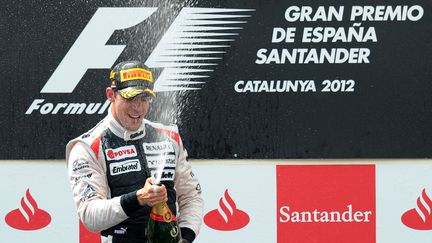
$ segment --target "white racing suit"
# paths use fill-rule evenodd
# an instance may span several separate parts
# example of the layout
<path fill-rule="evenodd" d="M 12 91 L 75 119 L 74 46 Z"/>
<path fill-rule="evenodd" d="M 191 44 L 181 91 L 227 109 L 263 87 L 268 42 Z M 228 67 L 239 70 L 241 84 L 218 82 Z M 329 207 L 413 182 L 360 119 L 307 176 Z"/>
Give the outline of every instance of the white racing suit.
<path fill-rule="evenodd" d="M 167 126 L 145 120 L 139 129 L 133 133 L 126 130 L 109 114 L 101 122 L 88 132 L 68 143 L 66 149 L 66 157 L 70 182 L 79 217 L 88 230 L 95 232 L 101 232 L 102 242 L 146 242 L 146 226 L 151 208 L 147 206 L 140 206 L 136 196 L 136 191 L 143 187 L 147 178 L 153 176 L 158 165 L 164 165 L 160 181 L 166 186 L 168 195 L 168 205 L 177 217 L 183 238 L 192 242 L 198 233 L 202 222 L 203 204 L 199 182 L 192 172 L 191 166 L 187 161 L 187 153 L 184 148 L 176 126 Z"/>

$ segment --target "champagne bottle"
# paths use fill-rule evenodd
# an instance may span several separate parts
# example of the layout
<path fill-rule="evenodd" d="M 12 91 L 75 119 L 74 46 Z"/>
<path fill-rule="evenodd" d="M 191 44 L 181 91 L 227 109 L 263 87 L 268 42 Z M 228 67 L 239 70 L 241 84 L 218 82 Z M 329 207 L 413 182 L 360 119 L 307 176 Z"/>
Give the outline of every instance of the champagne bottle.
<path fill-rule="evenodd" d="M 179 227 L 177 223 L 177 219 L 168 206 L 166 202 L 160 203 L 152 207 L 149 220 L 147 226 L 147 235 L 149 243 L 176 243 L 181 242 L 181 236 Z"/>

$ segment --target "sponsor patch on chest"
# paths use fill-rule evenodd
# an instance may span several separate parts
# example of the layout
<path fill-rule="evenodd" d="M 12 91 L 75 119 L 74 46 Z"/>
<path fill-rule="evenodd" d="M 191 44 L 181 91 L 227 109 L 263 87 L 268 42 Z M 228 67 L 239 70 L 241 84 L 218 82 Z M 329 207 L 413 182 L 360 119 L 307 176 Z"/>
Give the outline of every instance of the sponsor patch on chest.
<path fill-rule="evenodd" d="M 161 155 L 156 155 L 148 156 L 146 157 L 148 166 L 151 169 L 155 169 L 162 165 L 165 167 L 166 166 L 170 167 L 174 167 L 176 166 L 176 162 L 175 155 L 169 154 L 165 154 Z"/>
<path fill-rule="evenodd" d="M 137 151 L 135 146 L 133 145 L 128 145 L 130 146 L 125 146 L 113 149 L 106 149 L 105 152 L 107 160 L 118 160 L 128 158 L 136 157 L 137 155 Z"/>
<path fill-rule="evenodd" d="M 143 143 L 144 150 L 146 154 L 157 154 L 170 153 L 174 153 L 174 148 L 171 142 L 167 141 L 161 141 L 163 142 L 147 143 Z"/>
<path fill-rule="evenodd" d="M 137 160 L 129 160 L 120 162 L 112 163 L 109 164 L 110 172 L 111 175 L 113 176 L 136 171 L 141 171 L 141 166 L 139 160 L 135 159 Z"/>
<path fill-rule="evenodd" d="M 174 180 L 175 176 L 175 169 L 170 169 L 164 168 L 160 175 L 160 181 L 170 181 Z M 152 177 L 157 178 L 158 176 L 156 170 L 151 170 L 151 173 Z"/>

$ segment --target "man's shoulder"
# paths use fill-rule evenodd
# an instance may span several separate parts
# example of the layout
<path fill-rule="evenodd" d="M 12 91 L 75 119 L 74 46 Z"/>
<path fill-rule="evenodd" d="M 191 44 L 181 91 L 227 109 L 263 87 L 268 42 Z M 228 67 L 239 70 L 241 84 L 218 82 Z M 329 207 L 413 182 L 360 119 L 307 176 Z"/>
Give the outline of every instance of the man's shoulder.
<path fill-rule="evenodd" d="M 167 130 L 175 132 L 179 133 L 178 132 L 178 126 L 175 124 L 166 124 L 158 122 L 148 121 L 150 120 L 145 120 L 145 124 L 150 127 L 157 130 Z"/>
<path fill-rule="evenodd" d="M 145 120 L 146 128 L 146 130 L 150 128 L 151 129 L 158 133 L 162 134 L 167 137 L 173 140 L 178 144 L 180 144 L 181 143 L 180 138 L 178 126 L 175 124 L 165 124 L 157 122 L 153 122 L 148 120 Z"/>
<path fill-rule="evenodd" d="M 92 150 L 97 155 L 102 134 L 107 128 L 108 127 L 104 121 L 105 120 L 101 120 L 98 124 L 91 129 L 79 136 L 69 141 L 66 146 L 66 159 L 68 160 L 71 151 L 74 146 L 79 143 Z"/>
<path fill-rule="evenodd" d="M 70 141 L 77 140 L 81 141 L 87 144 L 92 144 L 96 139 L 100 138 L 100 137 L 104 131 L 108 129 L 108 127 L 106 124 L 105 120 L 106 119 L 102 120 L 92 128 L 91 129 L 72 140 Z"/>

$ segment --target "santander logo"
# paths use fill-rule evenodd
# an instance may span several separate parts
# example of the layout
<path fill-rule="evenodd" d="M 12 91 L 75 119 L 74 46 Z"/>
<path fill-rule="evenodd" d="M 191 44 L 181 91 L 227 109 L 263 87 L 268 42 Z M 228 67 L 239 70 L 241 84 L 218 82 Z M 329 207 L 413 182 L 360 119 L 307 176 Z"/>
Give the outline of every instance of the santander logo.
<path fill-rule="evenodd" d="M 39 208 L 36 202 L 30 193 L 29 189 L 27 189 L 25 197 L 21 197 L 21 203 L 20 207 L 8 213 L 5 218 L 6 223 L 11 227 L 20 230 L 37 230 L 46 227 L 51 221 L 51 216 L 45 211 Z"/>
<path fill-rule="evenodd" d="M 407 211 L 402 215 L 401 220 L 403 224 L 410 228 L 418 230 L 432 230 L 432 202 L 431 198 L 427 194 L 424 187 L 421 194 L 417 199 L 417 207 Z"/>
<path fill-rule="evenodd" d="M 247 213 L 238 209 L 237 209 L 236 205 L 234 201 L 229 194 L 226 188 L 223 198 L 222 196 L 219 201 L 219 205 L 218 209 L 213 210 L 209 212 L 204 216 L 204 220 L 205 224 L 211 228 L 216 230 L 227 231 L 231 231 L 240 229 L 244 227 L 249 223 L 250 219 Z"/>

